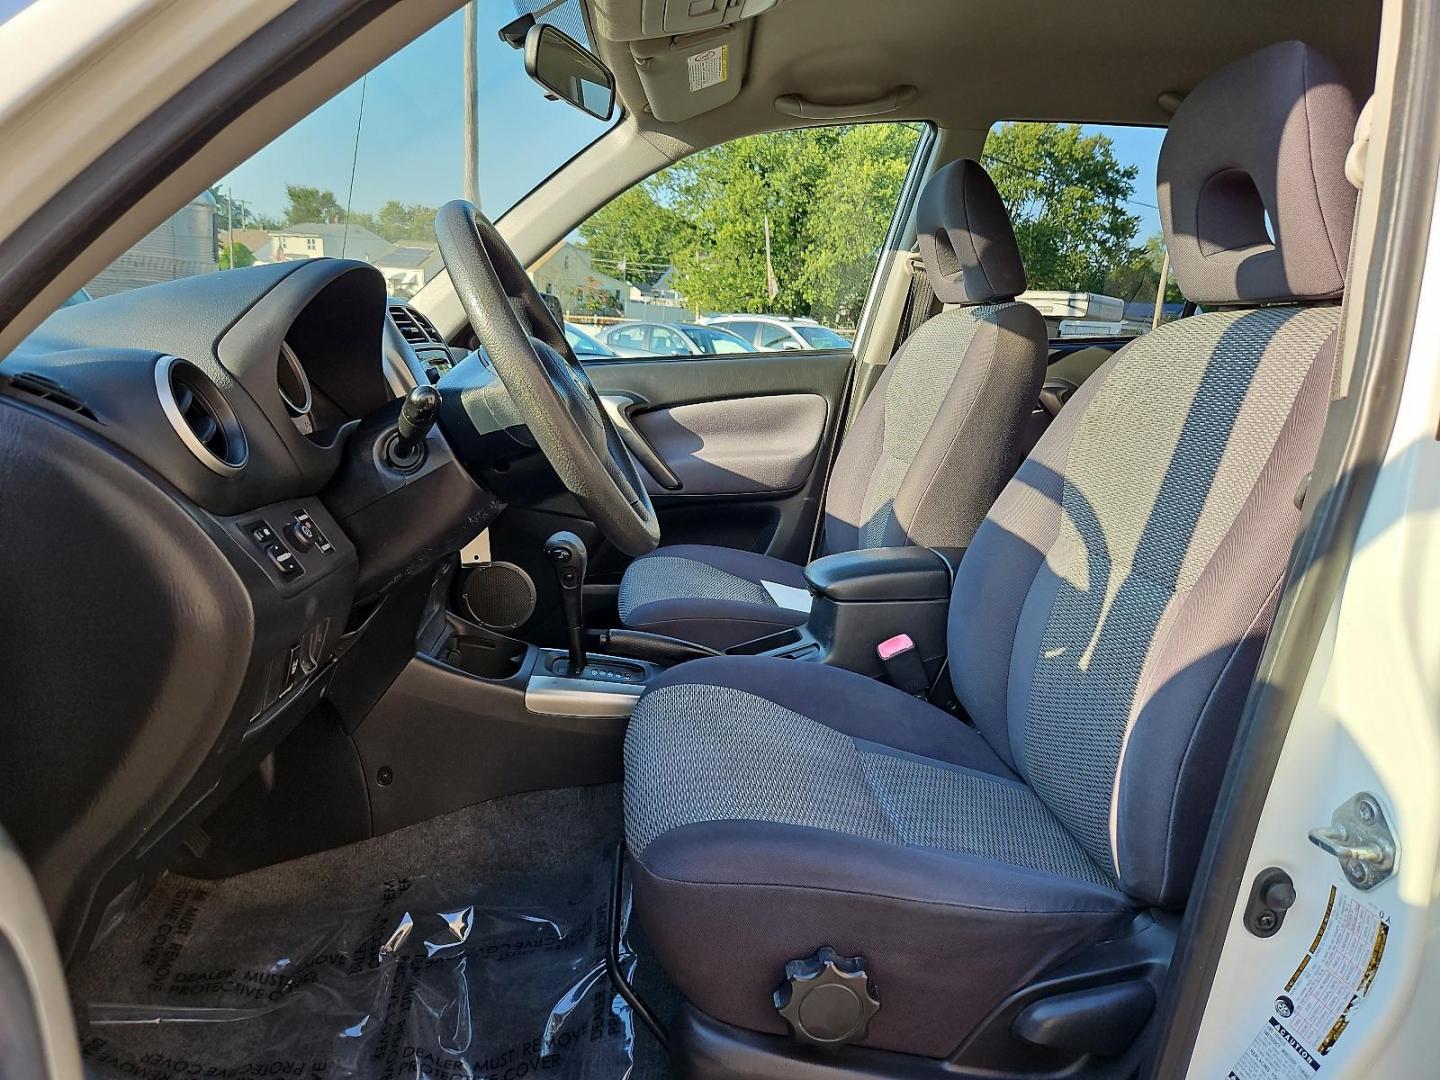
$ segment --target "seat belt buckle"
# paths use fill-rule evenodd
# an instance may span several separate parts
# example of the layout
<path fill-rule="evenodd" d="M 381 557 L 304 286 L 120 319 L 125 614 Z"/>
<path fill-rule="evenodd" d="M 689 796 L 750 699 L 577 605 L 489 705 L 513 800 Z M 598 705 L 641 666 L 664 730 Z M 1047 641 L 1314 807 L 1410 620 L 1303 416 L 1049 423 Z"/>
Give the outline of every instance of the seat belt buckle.
<path fill-rule="evenodd" d="M 883 666 L 887 676 L 895 687 L 911 695 L 923 698 L 928 697 L 929 681 L 919 651 L 909 635 L 902 633 L 883 641 L 876 646 L 876 654 Z"/>

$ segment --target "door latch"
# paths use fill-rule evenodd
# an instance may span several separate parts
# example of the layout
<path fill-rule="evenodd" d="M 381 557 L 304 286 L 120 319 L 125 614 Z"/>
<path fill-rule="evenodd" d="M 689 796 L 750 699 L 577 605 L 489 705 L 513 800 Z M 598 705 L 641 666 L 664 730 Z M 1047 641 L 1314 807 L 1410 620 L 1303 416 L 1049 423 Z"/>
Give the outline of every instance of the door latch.
<path fill-rule="evenodd" d="M 1330 826 L 1309 830 L 1310 841 L 1339 860 L 1347 880 L 1359 890 L 1368 892 L 1394 875 L 1398 855 L 1397 843 L 1378 799 L 1368 792 L 1360 792 L 1334 811 Z"/>

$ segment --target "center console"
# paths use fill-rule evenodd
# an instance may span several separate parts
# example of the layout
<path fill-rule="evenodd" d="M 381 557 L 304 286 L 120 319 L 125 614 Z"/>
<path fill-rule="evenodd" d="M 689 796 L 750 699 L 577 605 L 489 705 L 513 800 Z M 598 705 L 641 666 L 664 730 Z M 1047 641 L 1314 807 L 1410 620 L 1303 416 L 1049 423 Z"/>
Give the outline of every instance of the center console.
<path fill-rule="evenodd" d="M 908 637 L 932 680 L 946 656 L 946 629 L 952 583 L 964 549 L 897 547 L 846 552 L 817 559 L 806 567 L 805 576 L 812 598 L 808 621 L 802 626 L 730 648 L 731 655 L 766 655 L 843 667 L 875 678 L 888 675 L 878 648 L 901 635 Z"/>

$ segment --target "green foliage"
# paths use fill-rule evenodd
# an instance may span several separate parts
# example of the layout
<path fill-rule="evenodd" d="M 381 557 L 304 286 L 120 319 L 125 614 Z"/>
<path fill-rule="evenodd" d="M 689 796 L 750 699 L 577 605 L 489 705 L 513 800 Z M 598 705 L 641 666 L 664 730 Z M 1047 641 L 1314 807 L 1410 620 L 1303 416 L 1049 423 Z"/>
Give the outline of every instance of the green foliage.
<path fill-rule="evenodd" d="M 222 244 L 219 255 L 218 262 L 219 270 L 252 266 L 256 261 L 253 252 L 243 243 L 237 241 L 231 244 Z"/>
<path fill-rule="evenodd" d="M 1031 288 L 1105 292 L 1107 279 L 1117 269 L 1133 271 L 1143 265 L 1144 251 L 1133 244 L 1141 220 L 1127 209 L 1126 201 L 1133 195 L 1139 168 L 1121 165 L 1114 155 L 1113 141 L 1103 134 L 1083 135 L 1079 124 L 1009 123 L 992 130 L 985 146 L 984 162 L 1013 218 Z"/>
<path fill-rule="evenodd" d="M 690 237 L 689 224 L 680 214 L 658 202 L 652 190 L 658 186 L 654 180 L 628 189 L 592 215 L 579 229 L 580 236 L 591 253 L 591 264 L 598 272 L 639 285 L 653 285 L 670 265 L 673 251 L 686 246 Z"/>
<path fill-rule="evenodd" d="M 332 191 L 301 185 L 286 185 L 286 193 L 288 201 L 284 214 L 284 225 L 291 226 L 302 223 L 339 224 L 345 222 L 345 212 Z"/>
<path fill-rule="evenodd" d="M 834 158 L 814 193 L 814 205 L 826 211 L 806 215 L 806 257 L 801 279 L 811 298 L 811 310 L 825 314 L 824 321 L 847 327 L 856 326 L 873 277 L 875 266 L 915 149 L 916 130 L 896 124 L 859 125 L 842 131 L 833 149 Z"/>
<path fill-rule="evenodd" d="M 305 223 L 338 224 L 350 223 L 366 228 L 392 243 L 410 240 L 433 241 L 436 208 L 420 204 L 406 204 L 396 200 L 387 201 L 377 213 L 347 212 L 332 191 L 304 185 L 286 185 L 288 203 L 283 216 L 283 226 Z M 242 223 L 237 217 L 237 228 Z"/>
<path fill-rule="evenodd" d="M 392 243 L 409 240 L 434 242 L 434 225 L 437 209 L 423 204 L 404 204 L 396 200 L 390 200 L 384 204 L 376 214 L 354 213 L 350 215 L 351 223 L 362 225 Z"/>
<path fill-rule="evenodd" d="M 675 288 L 695 310 L 812 315 L 831 324 L 854 326 L 919 135 L 917 125 L 875 124 L 758 134 L 718 146 L 689 157 L 613 200 L 579 227 L 580 238 L 590 249 L 595 270 L 642 285 L 652 284 L 673 264 Z M 777 293 L 771 299 L 766 255 L 766 225 Z"/>

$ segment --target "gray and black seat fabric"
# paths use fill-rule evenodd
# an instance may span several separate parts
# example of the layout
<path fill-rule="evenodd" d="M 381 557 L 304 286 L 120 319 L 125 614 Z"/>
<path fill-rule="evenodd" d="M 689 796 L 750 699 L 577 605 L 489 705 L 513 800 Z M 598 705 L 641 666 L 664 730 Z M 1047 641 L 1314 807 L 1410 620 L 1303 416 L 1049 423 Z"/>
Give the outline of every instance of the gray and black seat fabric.
<path fill-rule="evenodd" d="M 1001 495 L 961 562 L 952 600 L 948 648 L 954 688 L 974 726 L 890 688 L 841 670 L 763 657 L 716 657 L 673 668 L 641 698 L 626 739 L 626 824 L 637 911 L 663 965 L 692 1004 L 718 1021 L 759 1032 L 785 1033 L 771 1000 L 786 963 L 825 946 L 863 958 L 883 1004 L 868 1028 L 867 1045 L 931 1057 L 947 1056 L 1002 999 L 1092 942 L 1123 933 L 1142 909 L 1184 906 L 1300 518 L 1295 494 L 1312 465 L 1327 407 L 1355 198 L 1342 173 L 1356 108 L 1334 69 L 1311 49 L 1295 42 L 1273 46 L 1219 72 L 1193 91 L 1175 115 L 1159 161 L 1159 206 L 1180 288 L 1213 311 L 1163 326 L 1127 345 L 1079 390 Z"/>
<path fill-rule="evenodd" d="M 960 160 L 943 167 L 928 183 L 916 212 L 921 256 L 936 298 L 951 307 L 920 325 L 894 357 L 855 420 L 835 461 L 825 507 L 824 554 L 887 546 L 964 547 L 1017 464 L 1023 432 L 1043 381 L 1047 352 L 1046 327 L 1036 310 L 1014 300 L 1027 285 L 1009 216 L 991 180 L 977 161 Z M 621 622 L 629 628 L 667 634 L 722 649 L 806 622 L 808 600 L 801 566 L 765 555 L 702 545 L 662 547 L 630 564 L 617 597 Z"/>

